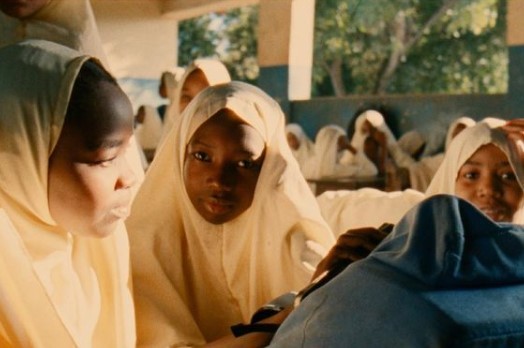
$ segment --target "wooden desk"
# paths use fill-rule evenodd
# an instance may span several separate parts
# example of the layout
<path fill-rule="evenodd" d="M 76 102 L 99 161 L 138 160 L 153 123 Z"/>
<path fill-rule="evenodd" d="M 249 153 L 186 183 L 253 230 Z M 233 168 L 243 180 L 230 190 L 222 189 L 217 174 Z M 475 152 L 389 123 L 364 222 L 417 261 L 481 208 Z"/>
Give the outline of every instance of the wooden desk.
<path fill-rule="evenodd" d="M 338 177 L 340 178 L 327 177 L 316 179 L 306 179 L 310 183 L 315 184 L 315 193 L 317 196 L 325 191 L 332 190 L 355 190 L 360 188 L 369 187 L 376 188 L 382 190 L 386 190 L 386 180 L 384 176 L 367 176 L 363 177 Z"/>

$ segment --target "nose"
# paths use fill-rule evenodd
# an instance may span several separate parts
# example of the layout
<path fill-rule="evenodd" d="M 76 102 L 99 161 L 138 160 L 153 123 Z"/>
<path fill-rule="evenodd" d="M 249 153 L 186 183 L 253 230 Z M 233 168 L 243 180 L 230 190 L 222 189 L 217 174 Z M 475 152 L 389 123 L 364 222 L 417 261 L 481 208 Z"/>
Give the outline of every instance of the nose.
<path fill-rule="evenodd" d="M 115 189 L 125 189 L 130 188 L 136 184 L 138 175 L 135 172 L 130 160 L 128 154 L 120 157 L 118 163 L 119 174 L 115 185 Z"/>
<path fill-rule="evenodd" d="M 216 163 L 210 166 L 206 182 L 211 187 L 223 190 L 231 190 L 236 179 L 235 172 L 233 165 Z"/>
<path fill-rule="evenodd" d="M 497 178 L 493 176 L 485 176 L 479 180 L 477 188 L 477 192 L 480 197 L 490 197 L 497 196 L 501 194 L 501 184 Z"/>

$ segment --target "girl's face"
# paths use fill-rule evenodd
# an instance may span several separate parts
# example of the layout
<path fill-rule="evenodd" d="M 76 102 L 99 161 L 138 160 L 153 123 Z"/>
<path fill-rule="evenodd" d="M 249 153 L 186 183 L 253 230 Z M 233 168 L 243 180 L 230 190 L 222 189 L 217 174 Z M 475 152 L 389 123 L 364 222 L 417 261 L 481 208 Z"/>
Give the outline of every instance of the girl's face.
<path fill-rule="evenodd" d="M 265 157 L 265 143 L 258 131 L 238 118 L 232 111 L 225 109 L 219 111 L 197 129 L 187 145 L 184 162 L 184 180 L 187 193 L 194 207 L 205 220 L 213 224 L 221 224 L 236 218 L 251 206 L 258 178 Z"/>
<path fill-rule="evenodd" d="M 66 118 L 62 132 L 55 148 L 49 160 L 48 177 L 48 198 L 50 213 L 57 224 L 74 234 L 103 237 L 109 234 L 115 229 L 117 222 L 128 216 L 131 198 L 131 188 L 136 178 L 124 155 L 129 148 L 129 141 L 133 131 L 133 115 L 131 105 L 127 97 L 118 87 L 106 82 L 98 82 L 97 100 L 86 101 L 84 109 L 87 115 L 98 115 L 98 122 L 93 122 L 90 127 L 83 127 L 73 120 Z"/>
<path fill-rule="evenodd" d="M 456 195 L 471 202 L 487 215 L 495 221 L 502 222 L 512 222 L 514 214 L 520 206 L 523 195 L 522 190 L 511 167 L 507 157 L 503 151 L 493 144 L 488 144 L 479 148 L 464 164 L 460 169 L 456 180 L 455 191 Z"/>
<path fill-rule="evenodd" d="M 200 69 L 196 69 L 189 74 L 186 78 L 183 85 L 179 102 L 179 108 L 180 114 L 185 109 L 190 102 L 198 93 L 204 89 L 209 86 L 209 84 L 204 73 Z"/>

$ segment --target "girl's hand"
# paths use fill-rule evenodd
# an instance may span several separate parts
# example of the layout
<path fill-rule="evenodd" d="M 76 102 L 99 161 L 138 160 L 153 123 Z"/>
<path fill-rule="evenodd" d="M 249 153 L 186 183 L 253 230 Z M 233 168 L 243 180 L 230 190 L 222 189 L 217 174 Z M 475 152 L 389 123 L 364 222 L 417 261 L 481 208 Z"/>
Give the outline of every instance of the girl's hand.
<path fill-rule="evenodd" d="M 312 279 L 316 279 L 320 275 L 341 264 L 347 264 L 365 258 L 387 235 L 389 231 L 386 229 L 378 229 L 369 227 L 349 230 L 343 234 L 339 236 L 336 243 L 327 254 L 320 262 L 315 271 Z"/>

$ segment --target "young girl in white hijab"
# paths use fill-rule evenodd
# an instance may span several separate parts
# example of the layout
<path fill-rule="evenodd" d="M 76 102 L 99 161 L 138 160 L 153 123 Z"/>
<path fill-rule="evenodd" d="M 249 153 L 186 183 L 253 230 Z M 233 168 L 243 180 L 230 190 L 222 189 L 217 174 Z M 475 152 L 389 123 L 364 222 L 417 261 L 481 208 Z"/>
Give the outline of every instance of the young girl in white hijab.
<path fill-rule="evenodd" d="M 314 167 L 316 171 L 314 178 L 324 178 L 366 176 L 371 176 L 379 174 L 377 168 L 366 156 L 362 151 L 357 151 L 356 153 L 352 153 L 348 145 L 348 141 L 345 130 L 337 125 L 328 125 L 321 128 L 318 132 L 315 138 L 315 156 Z"/>
<path fill-rule="evenodd" d="M 231 325 L 249 321 L 252 315 L 261 305 L 286 292 L 300 289 L 308 283 L 317 262 L 335 240 L 321 216 L 314 198 L 286 142 L 284 116 L 278 104 L 258 88 L 241 82 L 232 82 L 207 88 L 195 98 L 181 116 L 176 119 L 172 130 L 153 161 L 133 206 L 131 215 L 127 222 L 130 235 L 139 346 L 171 346 L 175 347 L 198 346 L 229 334 Z"/>
<path fill-rule="evenodd" d="M 127 216 L 132 195 L 131 189 L 136 180 L 127 156 L 133 125 L 132 109 L 129 100 L 110 75 L 95 60 L 56 43 L 35 40 L 4 47 L 0 51 L 0 166 L 0 284 L 0 346 L 50 347 L 133 347 L 136 343 L 133 305 L 129 286 L 129 248 L 123 219 Z"/>
<path fill-rule="evenodd" d="M 164 125 L 162 140 L 166 138 L 175 121 L 181 114 L 192 99 L 201 91 L 207 87 L 231 81 L 231 77 L 225 66 L 221 61 L 215 59 L 201 58 L 195 60 L 188 65 L 179 81 L 177 82 L 171 102 L 166 111 L 163 119 Z"/>
<path fill-rule="evenodd" d="M 286 136 L 292 152 L 298 163 L 300 168 L 306 179 L 313 177 L 314 173 L 313 163 L 315 154 L 315 145 L 311 139 L 307 135 L 299 124 L 294 123 L 286 124 Z"/>

